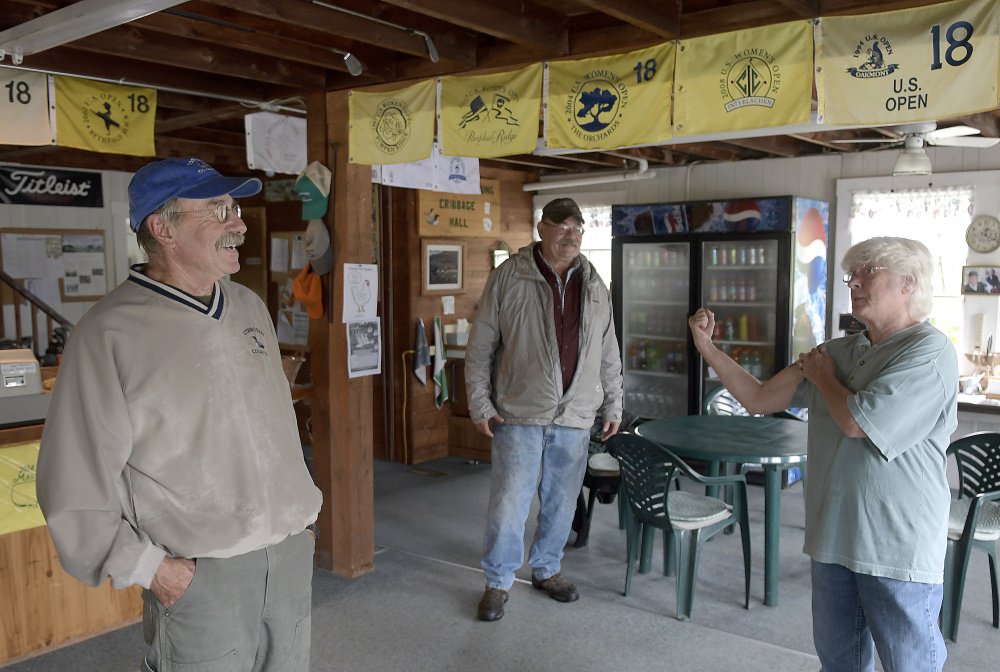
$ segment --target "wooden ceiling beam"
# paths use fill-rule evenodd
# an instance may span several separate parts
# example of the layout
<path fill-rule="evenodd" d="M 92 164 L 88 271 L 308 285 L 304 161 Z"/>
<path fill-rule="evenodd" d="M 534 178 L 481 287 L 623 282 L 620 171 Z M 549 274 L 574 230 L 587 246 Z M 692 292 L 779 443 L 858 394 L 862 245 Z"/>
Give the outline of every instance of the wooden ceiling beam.
<path fill-rule="evenodd" d="M 737 161 L 746 158 L 746 154 L 735 149 L 714 143 L 685 143 L 671 145 L 666 148 L 673 152 L 695 155 L 702 158 L 711 159 L 722 161 Z"/>
<path fill-rule="evenodd" d="M 673 39 L 679 35 L 680 27 L 681 4 L 680 0 L 661 0 L 657 2 L 650 2 L 646 0 L 577 0 L 583 5 L 591 9 L 614 17 L 619 20 L 637 27 L 666 39 Z"/>
<path fill-rule="evenodd" d="M 728 5 L 697 12 L 682 14 L 680 34 L 682 39 L 780 23 L 800 18 L 792 11 L 772 0 L 753 0 L 733 6 Z"/>
<path fill-rule="evenodd" d="M 765 137 L 758 137 L 727 140 L 723 143 L 778 157 L 789 158 L 802 155 L 804 151 L 801 141 L 785 136 L 769 136 Z"/>
<path fill-rule="evenodd" d="M 565 16 L 549 8 L 523 0 L 519 2 L 497 2 L 493 0 L 384 0 L 386 4 L 394 5 L 448 22 L 476 32 L 484 33 L 513 43 L 537 48 L 555 55 L 565 55 L 569 53 L 569 29 Z"/>
<path fill-rule="evenodd" d="M 168 133 L 172 131 L 194 127 L 230 119 L 241 118 L 253 111 L 242 105 L 228 105 L 186 115 L 177 116 L 162 120 L 156 120 L 155 133 Z"/>
<path fill-rule="evenodd" d="M 775 0 L 780 4 L 793 12 L 800 17 L 805 18 L 814 18 L 819 15 L 819 0 Z"/>

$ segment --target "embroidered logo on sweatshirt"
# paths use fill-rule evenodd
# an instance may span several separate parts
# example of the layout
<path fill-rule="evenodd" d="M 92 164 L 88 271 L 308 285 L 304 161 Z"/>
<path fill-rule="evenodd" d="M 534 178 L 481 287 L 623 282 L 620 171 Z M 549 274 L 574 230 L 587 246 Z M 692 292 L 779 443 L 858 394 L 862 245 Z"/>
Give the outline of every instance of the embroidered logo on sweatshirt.
<path fill-rule="evenodd" d="M 242 332 L 252 340 L 251 351 L 254 354 L 267 355 L 266 348 L 262 340 L 264 336 L 264 332 L 260 329 L 256 327 L 249 327 Z M 259 333 L 260 338 L 257 337 Z"/>

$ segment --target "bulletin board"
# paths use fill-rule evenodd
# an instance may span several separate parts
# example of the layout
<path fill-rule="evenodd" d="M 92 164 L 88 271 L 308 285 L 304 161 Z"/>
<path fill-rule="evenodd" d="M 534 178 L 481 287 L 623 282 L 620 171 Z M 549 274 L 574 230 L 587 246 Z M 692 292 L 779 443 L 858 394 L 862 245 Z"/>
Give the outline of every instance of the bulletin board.
<path fill-rule="evenodd" d="M 5 272 L 19 280 L 47 279 L 57 283 L 61 302 L 94 301 L 104 296 L 108 290 L 106 248 L 103 230 L 58 229 L 22 229 L 12 228 L 0 230 L 0 261 Z"/>
<path fill-rule="evenodd" d="M 292 291 L 292 283 L 306 265 L 308 261 L 301 249 L 301 243 L 305 230 L 300 231 L 274 231 L 269 234 L 270 281 L 276 286 L 278 302 L 276 322 L 279 344 L 284 348 L 303 350 L 307 348 L 308 334 L 308 317 L 305 307 L 294 299 Z"/>

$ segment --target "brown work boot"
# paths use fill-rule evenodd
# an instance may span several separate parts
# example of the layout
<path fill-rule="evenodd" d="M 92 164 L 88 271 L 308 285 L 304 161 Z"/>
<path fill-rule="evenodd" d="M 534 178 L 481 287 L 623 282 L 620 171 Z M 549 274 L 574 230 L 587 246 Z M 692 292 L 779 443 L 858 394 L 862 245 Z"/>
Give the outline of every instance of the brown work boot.
<path fill-rule="evenodd" d="M 540 579 L 532 572 L 532 584 L 535 588 L 546 591 L 551 599 L 562 602 L 572 602 L 579 599 L 579 593 L 575 586 L 567 580 L 559 572 L 545 579 Z"/>
<path fill-rule="evenodd" d="M 507 600 L 509 596 L 509 591 L 497 588 L 493 588 L 487 586 L 478 606 L 478 619 L 484 621 L 495 621 L 501 619 L 504 613 L 504 604 Z"/>

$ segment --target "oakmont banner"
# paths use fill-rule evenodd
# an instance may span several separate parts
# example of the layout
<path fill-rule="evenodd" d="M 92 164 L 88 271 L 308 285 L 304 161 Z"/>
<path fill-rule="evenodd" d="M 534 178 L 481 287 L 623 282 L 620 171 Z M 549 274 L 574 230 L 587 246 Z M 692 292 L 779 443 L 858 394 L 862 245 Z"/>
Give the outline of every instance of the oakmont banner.
<path fill-rule="evenodd" d="M 809 122 L 812 94 L 813 47 L 812 25 L 807 20 L 778 25 L 683 40 L 677 46 L 674 94 L 674 136 L 680 136 L 746 130 Z"/>
<path fill-rule="evenodd" d="M 157 94 L 156 89 L 122 86 L 56 75 L 54 79 L 56 112 L 56 144 L 90 151 L 141 156 L 155 156 L 154 134 Z"/>
<path fill-rule="evenodd" d="M 548 148 L 613 149 L 628 146 L 659 142 L 670 138 L 670 106 L 674 61 L 674 44 L 668 43 L 648 49 L 617 55 L 571 61 L 555 61 L 547 64 L 547 112 L 545 118 L 545 138 Z"/>
<path fill-rule="evenodd" d="M 439 98 L 441 146 L 442 155 L 483 158 L 529 153 L 536 148 L 540 111 L 543 67 L 540 63 L 517 71 L 491 75 L 458 77 L 454 76 L 442 77 Z"/>
<path fill-rule="evenodd" d="M 350 125 L 349 130 L 350 163 L 376 165 L 415 162 L 431 157 L 435 128 L 436 80 L 428 80 L 399 90 L 374 93 L 351 91 L 348 98 Z"/>
<path fill-rule="evenodd" d="M 821 120 L 828 124 L 884 125 L 932 120 L 994 109 L 998 104 L 998 59 L 1000 55 L 1000 4 L 995 0 L 963 0 L 956 2 L 861 16 L 821 18 L 815 30 L 817 56 L 817 87 Z"/>

